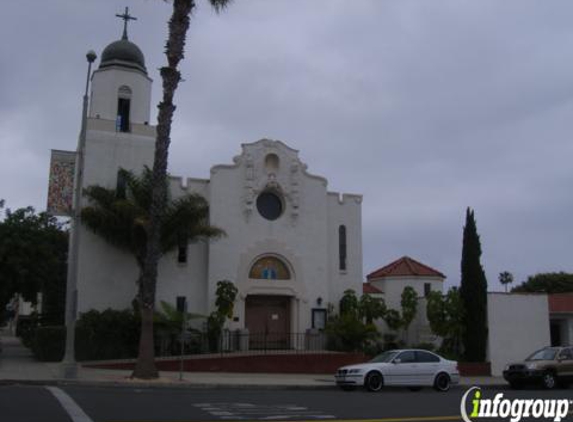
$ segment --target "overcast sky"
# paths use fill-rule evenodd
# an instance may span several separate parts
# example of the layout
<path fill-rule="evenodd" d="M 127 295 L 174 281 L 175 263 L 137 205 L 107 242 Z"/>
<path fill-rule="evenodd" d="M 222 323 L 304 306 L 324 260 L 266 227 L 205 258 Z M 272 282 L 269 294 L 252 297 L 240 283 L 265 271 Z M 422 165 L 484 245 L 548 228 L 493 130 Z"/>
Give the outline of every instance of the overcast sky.
<path fill-rule="evenodd" d="M 208 178 L 211 165 L 230 162 L 240 151 L 240 144 L 265 137 L 281 140 L 299 151 L 310 172 L 327 177 L 329 190 L 363 194 L 363 241 L 364 275 L 406 254 L 447 274 L 447 286 L 459 284 L 462 234 L 466 206 L 474 208 L 483 251 L 482 261 L 491 290 L 500 290 L 498 272 L 512 271 L 518 283 L 536 272 L 573 271 L 573 1 L 539 0 L 235 0 L 227 10 L 217 16 L 204 0 L 200 0 L 192 21 L 182 70 L 185 81 L 177 93 L 169 171 L 175 175 Z M 20 0 L 3 3 L 0 23 L 0 195 L 11 209 L 29 205 L 45 210 L 50 149 L 74 150 L 80 125 L 81 103 L 87 67 L 84 53 L 93 48 L 99 56 L 105 46 L 121 36 L 122 22 L 113 16 L 127 6 L 138 20 L 129 27 L 130 39 L 143 50 L 149 74 L 155 80 L 152 104 L 158 103 L 160 84 L 157 68 L 164 64 L 163 48 L 171 5 L 158 0 Z"/>

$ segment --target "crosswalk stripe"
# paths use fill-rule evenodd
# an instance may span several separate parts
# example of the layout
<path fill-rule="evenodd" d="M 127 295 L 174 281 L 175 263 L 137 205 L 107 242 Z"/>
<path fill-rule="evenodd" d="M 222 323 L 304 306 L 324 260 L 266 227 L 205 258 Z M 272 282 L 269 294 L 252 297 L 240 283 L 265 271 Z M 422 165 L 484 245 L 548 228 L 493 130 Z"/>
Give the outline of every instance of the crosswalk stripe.
<path fill-rule="evenodd" d="M 70 396 L 58 387 L 46 386 L 45 388 L 53 394 L 60 404 L 69 415 L 73 422 L 93 422 L 92 420 Z"/>

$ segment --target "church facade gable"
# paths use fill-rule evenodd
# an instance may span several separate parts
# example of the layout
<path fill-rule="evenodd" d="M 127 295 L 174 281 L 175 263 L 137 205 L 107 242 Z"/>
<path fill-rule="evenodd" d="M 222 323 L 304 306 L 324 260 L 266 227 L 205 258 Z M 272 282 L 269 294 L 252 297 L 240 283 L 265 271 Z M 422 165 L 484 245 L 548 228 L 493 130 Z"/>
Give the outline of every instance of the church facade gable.
<path fill-rule="evenodd" d="M 290 332 L 301 332 L 312 326 L 312 308 L 326 308 L 327 303 L 337 303 L 343 291 L 349 288 L 360 291 L 362 275 L 361 224 L 361 196 L 342 195 L 327 192 L 327 179 L 307 173 L 307 167 L 300 159 L 297 151 L 278 141 L 263 139 L 254 143 L 242 145 L 242 154 L 234 158 L 234 164 L 213 166 L 209 186 L 211 223 L 224 229 L 229 236 L 209 244 L 209 301 L 214 303 L 216 280 L 227 279 L 233 280 L 239 288 L 238 319 L 231 324 L 234 328 L 244 328 L 247 319 L 248 296 L 283 296 L 287 298 L 290 311 Z M 252 278 L 252 265 L 266 257 L 277 257 L 289 270 L 292 276 L 287 279 Z M 348 264 L 342 271 L 339 266 L 339 225 L 347 226 Z"/>

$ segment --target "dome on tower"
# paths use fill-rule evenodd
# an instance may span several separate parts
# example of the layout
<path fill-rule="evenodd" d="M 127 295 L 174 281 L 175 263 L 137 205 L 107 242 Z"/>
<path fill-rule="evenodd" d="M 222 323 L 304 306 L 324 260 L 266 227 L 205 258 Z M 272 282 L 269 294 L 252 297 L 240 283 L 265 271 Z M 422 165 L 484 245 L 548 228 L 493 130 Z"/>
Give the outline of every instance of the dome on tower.
<path fill-rule="evenodd" d="M 110 44 L 103 50 L 99 67 L 100 69 L 112 66 L 120 66 L 128 68 L 140 70 L 146 74 L 145 61 L 143 54 L 137 45 L 131 42 L 125 37 Z"/>

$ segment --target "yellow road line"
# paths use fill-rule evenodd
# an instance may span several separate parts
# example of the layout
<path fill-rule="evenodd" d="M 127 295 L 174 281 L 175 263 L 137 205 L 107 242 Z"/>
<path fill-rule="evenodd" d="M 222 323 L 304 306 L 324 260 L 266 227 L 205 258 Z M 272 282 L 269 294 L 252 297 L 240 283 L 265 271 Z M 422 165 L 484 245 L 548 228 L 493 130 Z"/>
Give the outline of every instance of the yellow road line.
<path fill-rule="evenodd" d="M 429 417 L 407 417 L 389 418 L 367 419 L 320 419 L 298 420 L 287 419 L 283 420 L 273 420 L 273 422 L 315 422 L 319 421 L 336 422 L 425 422 L 456 421 L 460 421 L 462 420 L 460 416 L 433 416 Z M 106 421 L 107 422 L 161 422 L 160 420 L 156 421 L 120 420 Z M 175 421 L 178 422 L 216 422 L 222 420 L 214 419 L 215 420 L 199 421 L 185 420 Z M 226 422 L 248 422 L 248 420 L 242 419 L 236 420 L 223 420 Z M 258 421 L 256 418 L 251 421 Z"/>

